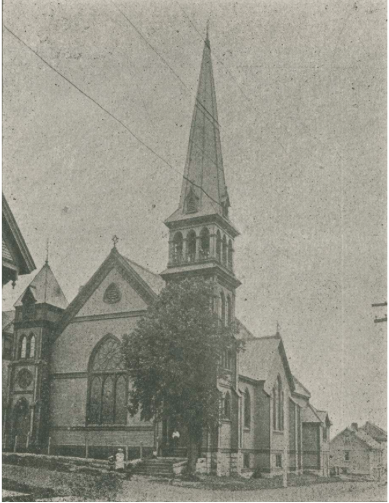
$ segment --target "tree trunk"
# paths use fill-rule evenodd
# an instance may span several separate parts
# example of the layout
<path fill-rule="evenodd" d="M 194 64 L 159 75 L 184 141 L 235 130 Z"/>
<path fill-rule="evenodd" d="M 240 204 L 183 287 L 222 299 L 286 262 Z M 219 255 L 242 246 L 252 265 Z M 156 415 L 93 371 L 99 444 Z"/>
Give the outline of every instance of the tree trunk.
<path fill-rule="evenodd" d="M 189 436 L 188 443 L 188 474 L 190 475 L 194 475 L 196 471 L 196 467 L 198 456 L 198 440 L 197 436 L 189 431 L 188 432 L 188 438 Z"/>

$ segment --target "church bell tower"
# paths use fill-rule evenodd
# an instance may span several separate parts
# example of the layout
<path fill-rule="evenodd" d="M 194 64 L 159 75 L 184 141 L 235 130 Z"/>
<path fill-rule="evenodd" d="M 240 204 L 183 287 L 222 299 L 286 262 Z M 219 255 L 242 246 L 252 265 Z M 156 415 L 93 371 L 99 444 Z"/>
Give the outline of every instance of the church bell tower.
<path fill-rule="evenodd" d="M 198 87 L 190 131 L 189 142 L 179 205 L 176 211 L 164 222 L 169 229 L 169 256 L 167 268 L 161 275 L 167 282 L 176 279 L 182 279 L 189 276 L 200 276 L 214 281 L 216 303 L 215 307 L 223 324 L 228 325 L 232 323 L 235 317 L 235 290 L 242 283 L 235 277 L 233 264 L 234 240 L 239 234 L 229 217 L 230 203 L 226 184 L 221 150 L 220 127 L 218 120 L 215 87 L 212 66 L 210 40 L 207 32 L 203 53 Z"/>

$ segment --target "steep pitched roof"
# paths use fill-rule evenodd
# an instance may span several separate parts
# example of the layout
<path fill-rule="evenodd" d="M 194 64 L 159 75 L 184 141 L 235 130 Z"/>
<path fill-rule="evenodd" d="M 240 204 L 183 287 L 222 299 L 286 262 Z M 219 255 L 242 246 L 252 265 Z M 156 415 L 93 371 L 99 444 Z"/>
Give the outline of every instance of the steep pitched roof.
<path fill-rule="evenodd" d="M 280 354 L 291 389 L 294 390 L 294 383 L 293 378 L 286 355 L 281 336 L 277 335 L 267 337 L 247 339 L 245 342 L 245 346 L 239 357 L 239 374 L 252 379 L 266 382 L 270 376 L 271 371 L 273 367 L 275 358 L 278 352 Z"/>
<path fill-rule="evenodd" d="M 15 318 L 15 311 L 3 311 L 2 314 L 2 330 L 11 333 L 13 332 L 13 322 Z"/>
<path fill-rule="evenodd" d="M 23 299 L 26 294 L 28 294 L 32 296 L 37 304 L 41 304 L 45 303 L 62 309 L 66 309 L 68 302 L 47 261 L 42 268 L 34 278 L 18 299 L 14 305 L 16 307 L 23 305 Z"/>
<path fill-rule="evenodd" d="M 224 218 L 223 205 L 229 206 L 229 201 L 225 179 L 221 149 L 220 128 L 218 121 L 215 87 L 212 65 L 210 43 L 207 35 L 204 46 L 198 87 L 192 120 L 185 168 L 179 207 L 165 222 L 167 224 L 174 221 L 201 216 L 217 214 Z M 185 209 L 185 205 L 188 195 L 193 198 L 197 211 L 189 214 Z"/>
<path fill-rule="evenodd" d="M 303 396 L 307 398 L 309 398 L 311 397 L 311 393 L 309 391 L 294 375 L 293 378 L 295 385 L 295 393 Z"/>
<path fill-rule="evenodd" d="M 373 423 L 369 421 L 366 422 L 366 423 L 359 431 L 363 430 L 364 431 L 378 442 L 387 442 L 387 432 Z"/>
<path fill-rule="evenodd" d="M 160 275 L 155 273 L 144 267 L 131 260 L 126 257 L 122 256 L 132 267 L 147 284 L 151 287 L 153 291 L 157 294 L 163 289 L 165 285 L 165 281 L 161 277 Z"/>
<path fill-rule="evenodd" d="M 312 405 L 308 403 L 307 407 L 303 408 L 301 414 L 301 416 L 302 422 L 309 423 L 322 423 L 322 421 L 318 414 L 317 414 L 316 410 Z"/>
<path fill-rule="evenodd" d="M 143 267 L 120 254 L 115 246 L 110 253 L 86 284 L 81 288 L 79 292 L 64 312 L 57 328 L 57 336 L 60 335 L 74 317 L 86 303 L 91 296 L 99 286 L 109 272 L 114 267 L 118 267 L 121 273 L 128 280 L 132 279 L 136 284 L 139 293 L 147 303 L 150 303 L 162 289 L 165 284 L 164 280 L 158 275 Z"/>
<path fill-rule="evenodd" d="M 243 340 L 252 339 L 256 338 L 254 336 L 242 322 L 236 318 L 235 319 L 235 323 L 237 330 L 236 338 Z"/>
<path fill-rule="evenodd" d="M 19 274 L 29 274 L 36 268 L 35 264 L 15 219 L 6 199 L 4 193 L 2 195 L 2 214 L 3 228 L 2 230 L 3 234 L 2 239 L 3 257 L 9 261 L 16 259 Z M 11 251 L 6 242 L 8 239 L 12 249 Z"/>

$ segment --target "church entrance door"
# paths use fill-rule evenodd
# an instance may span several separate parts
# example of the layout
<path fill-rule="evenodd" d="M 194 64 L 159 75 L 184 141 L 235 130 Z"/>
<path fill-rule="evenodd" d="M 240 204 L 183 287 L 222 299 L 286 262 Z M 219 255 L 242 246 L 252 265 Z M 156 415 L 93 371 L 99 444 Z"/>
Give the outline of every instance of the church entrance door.
<path fill-rule="evenodd" d="M 187 437 L 186 428 L 182 426 L 173 426 L 172 422 L 165 418 L 162 422 L 162 432 L 161 453 L 163 457 L 187 457 Z"/>
<path fill-rule="evenodd" d="M 26 446 L 27 436 L 30 430 L 30 408 L 28 402 L 22 397 L 17 403 L 14 408 L 13 421 L 13 437 L 18 436 L 18 445 L 24 447 Z"/>

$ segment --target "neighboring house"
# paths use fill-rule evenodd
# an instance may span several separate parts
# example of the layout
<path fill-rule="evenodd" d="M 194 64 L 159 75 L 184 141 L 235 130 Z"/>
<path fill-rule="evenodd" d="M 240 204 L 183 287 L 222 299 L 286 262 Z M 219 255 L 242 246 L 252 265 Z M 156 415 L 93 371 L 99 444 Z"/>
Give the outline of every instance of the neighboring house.
<path fill-rule="evenodd" d="M 381 445 L 382 449 L 382 456 L 383 466 L 386 471 L 387 467 L 387 433 L 382 429 L 371 422 L 367 421 L 361 430 L 363 430 Z"/>
<path fill-rule="evenodd" d="M 236 291 L 240 283 L 234 272 L 234 240 L 239 234 L 228 216 L 230 203 L 225 182 L 209 39 L 205 41 L 198 89 L 190 134 L 188 153 L 178 209 L 164 222 L 169 230 L 169 253 L 167 269 L 159 275 L 155 274 L 120 254 L 115 246 L 94 274 L 69 305 L 47 262 L 15 304 L 12 374 L 5 431 L 12 444 L 16 435 L 20 444 L 46 450 L 49 439 L 53 453 L 104 458 L 121 447 L 128 457 L 138 457 L 141 444 L 145 455 L 156 451 L 163 456 L 172 455 L 172 426 L 168 419 L 158 423 L 141 421 L 139 415 L 132 418 L 128 412 L 128 392 L 131 387 L 121 353 L 122 336 L 131 332 L 164 286 L 172 280 L 189 277 L 204 277 L 214 284 L 214 309 L 223 325 L 237 324 L 237 338 L 245 340 L 245 350 L 237 354 L 230 352 L 225 354 L 221 363 L 229 377 L 217 383 L 222 395 L 223 414 L 220 425 L 214 432 L 205 432 L 201 452 L 208 472 L 224 475 L 255 469 L 269 475 L 281 474 L 286 463 L 288 470 L 300 473 L 302 469 L 302 411 L 307 401 L 300 404 L 298 390 L 292 374 L 280 334 L 257 339 L 235 316 Z M 180 452 L 185 453 L 185 430 L 180 428 Z"/>
<path fill-rule="evenodd" d="M 338 474 L 345 474 L 366 475 L 375 479 L 379 479 L 383 473 L 386 461 L 383 460 L 385 447 L 366 432 L 364 428 L 359 429 L 357 423 L 352 423 L 351 427 L 346 428 L 330 441 L 330 460 L 331 468 Z"/>
<path fill-rule="evenodd" d="M 34 262 L 25 242 L 11 210 L 3 193 L 2 198 L 2 287 L 12 280 L 13 286 L 19 275 L 23 275 L 31 273 L 35 268 Z"/>

